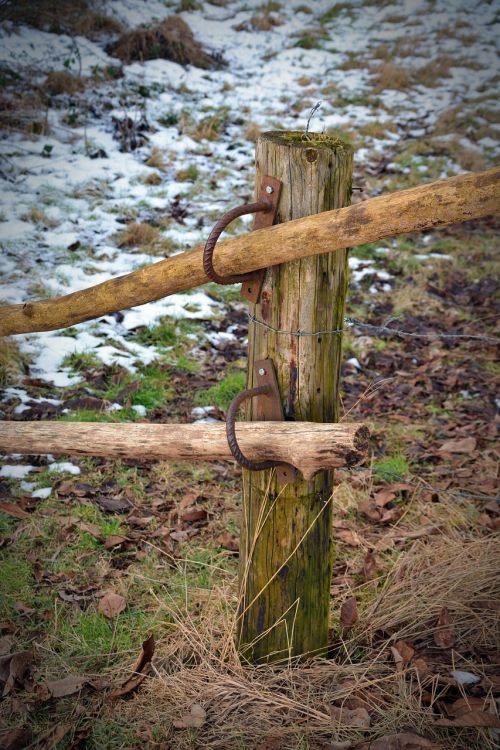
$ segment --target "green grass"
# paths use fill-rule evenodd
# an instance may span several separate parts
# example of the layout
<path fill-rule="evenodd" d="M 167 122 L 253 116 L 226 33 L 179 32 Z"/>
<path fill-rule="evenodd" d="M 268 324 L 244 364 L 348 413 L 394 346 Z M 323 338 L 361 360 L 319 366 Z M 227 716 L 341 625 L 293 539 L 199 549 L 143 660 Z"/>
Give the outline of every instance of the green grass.
<path fill-rule="evenodd" d="M 205 391 L 196 393 L 195 402 L 199 405 L 215 405 L 222 409 L 226 410 L 235 396 L 245 388 L 246 380 L 246 375 L 242 372 L 236 372 L 228 374 L 223 380 Z"/>
<path fill-rule="evenodd" d="M 78 409 L 68 414 L 63 414 L 58 416 L 58 420 L 72 422 L 107 422 L 111 423 L 120 422 L 134 422 L 141 418 L 139 414 L 132 408 L 125 407 L 120 410 L 112 412 L 103 412 L 90 409 Z"/>
<path fill-rule="evenodd" d="M 74 352 L 65 356 L 62 361 L 61 366 L 69 369 L 73 372 L 79 374 L 84 371 L 95 369 L 102 365 L 101 360 L 94 354 L 90 352 Z M 65 335 L 69 336 L 74 334 L 68 332 L 76 329 L 66 329 Z"/>
<path fill-rule="evenodd" d="M 409 473 L 409 466 L 405 457 L 399 454 L 380 461 L 374 464 L 373 469 L 375 476 L 382 481 L 390 482 L 399 481 L 405 478 Z"/>
<path fill-rule="evenodd" d="M 34 578 L 32 568 L 28 561 L 19 556 L 13 555 L 0 560 L 0 616 L 3 618 L 9 618 L 12 614 L 12 607 L 17 602 L 21 602 L 28 607 L 33 605 L 34 601 Z"/>

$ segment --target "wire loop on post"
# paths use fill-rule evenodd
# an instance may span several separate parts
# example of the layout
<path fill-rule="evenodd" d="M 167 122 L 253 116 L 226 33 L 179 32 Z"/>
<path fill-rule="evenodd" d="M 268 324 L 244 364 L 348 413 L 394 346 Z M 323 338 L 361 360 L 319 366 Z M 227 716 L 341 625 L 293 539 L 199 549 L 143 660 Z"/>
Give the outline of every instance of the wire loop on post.
<path fill-rule="evenodd" d="M 233 284 L 253 279 L 255 273 L 227 276 L 221 276 L 213 269 L 213 256 L 216 244 L 220 236 L 226 227 L 235 219 L 241 216 L 259 212 L 267 212 L 273 210 L 273 204 L 269 201 L 261 200 L 256 202 L 244 204 L 234 208 L 224 214 L 214 226 L 205 244 L 203 255 L 203 268 L 206 275 L 213 281 L 222 285 L 226 285 Z"/>
<path fill-rule="evenodd" d="M 273 395 L 273 389 L 268 385 L 264 385 L 244 390 L 233 399 L 228 410 L 226 420 L 226 433 L 229 447 L 233 456 L 238 463 L 245 468 L 252 471 L 259 471 L 271 468 L 277 466 L 279 462 L 271 461 L 253 462 L 246 457 L 242 452 L 237 441 L 235 429 L 236 425 L 235 422 L 237 413 L 240 406 L 246 399 L 261 395 Z"/>

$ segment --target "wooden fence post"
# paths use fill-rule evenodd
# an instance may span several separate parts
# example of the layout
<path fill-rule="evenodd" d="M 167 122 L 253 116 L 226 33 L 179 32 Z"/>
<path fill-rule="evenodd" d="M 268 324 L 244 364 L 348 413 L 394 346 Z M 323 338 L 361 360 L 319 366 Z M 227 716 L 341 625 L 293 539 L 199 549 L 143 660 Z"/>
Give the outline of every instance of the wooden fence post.
<path fill-rule="evenodd" d="M 300 478 L 296 485 L 278 486 L 275 470 L 244 473 L 243 510 L 240 557 L 240 581 L 241 601 L 237 634 L 240 653 L 251 662 L 277 661 L 303 655 L 324 654 L 327 647 L 332 556 L 331 511 L 332 473 L 323 471 L 308 481 Z M 299 421 L 334 422 L 338 420 L 341 335 L 333 333 L 306 335 L 311 332 L 342 330 L 347 279 L 347 250 L 292 261 L 269 269 L 260 303 L 250 308 L 251 314 L 265 325 L 250 321 L 249 331 L 248 386 L 254 386 L 254 360 L 270 358 L 275 363 L 286 419 Z M 283 182 L 276 224 L 349 204 L 352 190 L 353 153 L 351 147 L 336 138 L 314 134 L 270 132 L 260 136 L 256 146 L 256 185 L 267 174 Z M 252 406 L 249 402 L 246 418 L 252 419 Z"/>

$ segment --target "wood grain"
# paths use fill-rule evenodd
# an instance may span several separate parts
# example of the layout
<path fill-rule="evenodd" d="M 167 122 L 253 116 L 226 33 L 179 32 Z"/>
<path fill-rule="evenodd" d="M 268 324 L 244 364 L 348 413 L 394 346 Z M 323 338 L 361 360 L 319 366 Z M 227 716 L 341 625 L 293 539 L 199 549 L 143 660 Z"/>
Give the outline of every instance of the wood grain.
<path fill-rule="evenodd" d="M 332 553 L 331 510 L 328 500 L 332 491 L 332 473 L 323 471 L 312 478 L 301 478 L 282 489 L 270 472 L 244 472 L 244 499 L 242 537 L 240 545 L 241 577 L 246 611 L 241 620 L 240 649 L 245 657 L 256 663 L 292 656 L 320 653 L 325 650 L 328 638 Z M 254 323 L 249 328 L 249 374 L 253 377 L 255 360 L 270 358 L 274 362 L 286 418 L 298 425 L 305 421 L 330 423 L 338 420 L 341 339 L 339 335 L 297 336 L 274 332 Z M 299 217 L 341 207 L 350 202 L 353 161 L 352 149 L 336 139 L 319 148 L 286 140 L 277 135 L 268 134 L 258 139 L 256 151 L 256 183 L 265 173 L 278 178 L 283 184 L 277 220 L 291 224 Z M 347 252 L 337 248 L 337 252 L 302 258 L 268 270 L 260 304 L 251 310 L 257 319 L 283 331 L 314 331 L 342 329 L 347 281 Z M 248 418 L 255 418 L 250 404 Z M 251 376 L 249 386 L 255 385 Z"/>
<path fill-rule="evenodd" d="M 99 456 L 114 458 L 135 458 L 149 460 L 210 461 L 233 460 L 227 442 L 224 424 L 180 424 L 68 423 L 48 421 L 21 422 L 15 421 L 0 422 L 0 452 L 27 454 L 59 454 Z M 237 438 L 244 453 L 253 460 L 260 461 L 267 459 L 288 463 L 296 467 L 309 479 L 319 470 L 354 465 L 362 459 L 368 443 L 368 429 L 363 424 L 331 424 L 272 422 L 237 423 Z"/>
<path fill-rule="evenodd" d="M 374 198 L 350 207 L 340 208 L 253 232 L 247 235 L 219 242 L 215 254 L 215 269 L 224 274 L 248 272 L 262 267 L 263 259 L 268 267 L 373 241 L 407 232 L 436 228 L 496 213 L 500 210 L 500 167 L 483 172 L 467 174 Z M 202 269 L 202 245 L 191 250 L 84 290 L 60 297 L 17 305 L 0 307 L 0 336 L 63 328 L 116 311 L 129 308 L 198 286 L 208 281 Z"/>

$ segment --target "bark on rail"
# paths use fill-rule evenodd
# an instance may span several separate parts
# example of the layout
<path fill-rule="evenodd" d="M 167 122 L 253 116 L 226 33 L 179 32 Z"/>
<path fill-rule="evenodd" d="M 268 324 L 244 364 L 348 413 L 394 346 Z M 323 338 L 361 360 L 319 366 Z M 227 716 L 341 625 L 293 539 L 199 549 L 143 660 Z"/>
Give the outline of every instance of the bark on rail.
<path fill-rule="evenodd" d="M 246 273 L 262 267 L 264 258 L 267 267 L 377 240 L 402 233 L 435 228 L 493 214 L 500 210 L 500 167 L 483 172 L 462 175 L 378 197 L 347 207 L 309 216 L 218 243 L 215 260 L 216 270 L 223 275 Z M 198 286 L 208 281 L 202 269 L 202 246 L 128 274 L 62 297 L 10 306 L 0 307 L 0 336 L 56 329 L 69 326 L 113 312 L 139 305 Z"/>
<path fill-rule="evenodd" d="M 202 460 L 209 461 L 234 460 L 228 447 L 224 424 L 114 424 L 4 421 L 0 425 L 0 452 L 28 454 L 63 454 L 163 460 Z M 362 459 L 368 444 L 369 432 L 366 426 L 359 424 L 324 424 L 308 422 L 248 422 L 237 424 L 237 437 L 243 453 L 252 460 L 257 461 L 268 459 L 291 464 L 300 470 L 305 478 L 311 478 L 318 470 L 353 466 Z"/>

